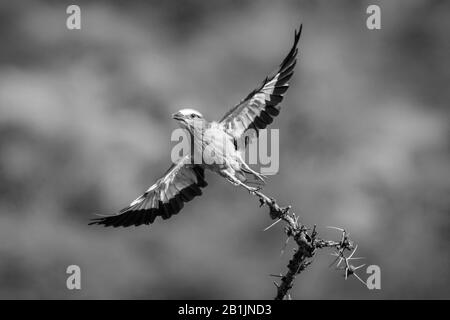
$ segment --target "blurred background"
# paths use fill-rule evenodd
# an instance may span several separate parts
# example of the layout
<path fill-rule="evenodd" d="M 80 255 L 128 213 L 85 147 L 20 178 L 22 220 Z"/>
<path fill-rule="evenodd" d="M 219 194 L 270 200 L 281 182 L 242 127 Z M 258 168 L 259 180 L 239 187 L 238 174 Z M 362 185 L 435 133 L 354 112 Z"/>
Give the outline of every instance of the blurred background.
<path fill-rule="evenodd" d="M 328 267 L 333 257 L 322 250 L 310 267 L 298 277 L 291 292 L 294 299 L 322 298 L 362 299 L 450 298 L 450 211 L 449 58 L 450 2 L 440 1 L 217 1 L 193 0 L 185 1 L 0 1 L 0 273 L 0 298 L 86 299 L 185 299 L 272 299 L 276 292 L 269 274 L 284 272 L 293 248 L 291 243 L 280 258 L 285 239 L 282 223 L 265 232 L 261 231 L 272 222 L 266 209 L 258 208 L 257 199 L 208 172 L 205 194 L 186 205 L 179 215 L 146 227 L 113 229 L 86 225 L 94 213 L 116 213 L 149 187 L 170 166 L 171 132 L 178 126 L 169 116 L 182 107 L 195 107 L 209 119 L 218 119 L 252 90 L 255 86 L 280 63 L 292 44 L 294 31 L 301 21 L 304 25 L 300 57 L 280 114 L 271 127 L 280 129 L 280 171 L 270 178 L 264 192 L 277 198 L 281 204 L 291 204 L 306 225 L 318 224 L 321 237 L 338 240 L 340 233 L 324 228 L 329 225 L 345 227 L 359 246 L 357 255 L 366 257 L 365 263 L 381 267 L 381 290 L 368 290 L 354 278 L 345 281 L 341 273 Z M 82 289 L 70 291 L 66 288 L 66 268 L 73 263 L 81 267 Z M 366 29 L 366 8 L 371 4 L 381 5 L 381 30 L 373 31 Z M 66 7 L 72 3 L 81 6 L 81 30 L 66 29 Z"/>

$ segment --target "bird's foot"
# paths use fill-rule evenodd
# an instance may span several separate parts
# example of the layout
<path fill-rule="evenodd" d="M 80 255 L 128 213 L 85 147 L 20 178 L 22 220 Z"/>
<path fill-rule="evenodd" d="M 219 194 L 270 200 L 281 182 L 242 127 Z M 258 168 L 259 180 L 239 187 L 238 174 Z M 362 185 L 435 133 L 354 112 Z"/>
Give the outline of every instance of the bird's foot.
<path fill-rule="evenodd" d="M 255 187 L 245 186 L 245 187 L 249 192 L 250 194 L 254 195 L 255 193 L 256 192 L 261 190 L 263 188 L 261 187 Z"/>

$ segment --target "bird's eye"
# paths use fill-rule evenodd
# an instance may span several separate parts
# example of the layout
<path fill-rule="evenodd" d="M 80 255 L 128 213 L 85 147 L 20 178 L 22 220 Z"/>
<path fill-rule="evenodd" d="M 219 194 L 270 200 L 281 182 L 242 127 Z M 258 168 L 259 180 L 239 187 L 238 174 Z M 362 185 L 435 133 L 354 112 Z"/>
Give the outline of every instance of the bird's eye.
<path fill-rule="evenodd" d="M 197 116 L 195 114 L 191 114 L 190 116 L 191 118 L 195 118 Z"/>

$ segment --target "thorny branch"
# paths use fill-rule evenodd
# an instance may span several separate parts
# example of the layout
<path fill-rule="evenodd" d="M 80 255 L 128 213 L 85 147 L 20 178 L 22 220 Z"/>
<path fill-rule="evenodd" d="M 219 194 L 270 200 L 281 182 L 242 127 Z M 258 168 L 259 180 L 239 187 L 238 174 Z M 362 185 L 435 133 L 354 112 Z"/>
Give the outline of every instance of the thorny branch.
<path fill-rule="evenodd" d="M 271 275 L 280 278 L 280 283 L 274 282 L 277 289 L 275 300 L 282 300 L 286 298 L 290 299 L 289 291 L 292 287 L 296 276 L 308 267 L 311 263 L 317 249 L 328 248 L 332 248 L 336 251 L 333 254 L 336 258 L 332 265 L 336 264 L 336 267 L 345 272 L 345 279 L 354 274 L 358 281 L 365 282 L 354 272 L 365 265 L 356 266 L 351 265 L 350 261 L 363 258 L 357 258 L 353 256 L 357 248 L 350 239 L 348 233 L 343 229 L 335 227 L 328 227 L 339 230 L 342 234 L 340 241 L 326 240 L 319 238 L 315 224 L 312 229 L 308 228 L 299 221 L 299 217 L 293 212 L 290 212 L 292 206 L 282 207 L 277 204 L 276 200 L 265 195 L 258 190 L 251 193 L 258 197 L 260 202 L 260 206 L 266 205 L 270 210 L 270 217 L 277 221 L 266 229 L 266 230 L 281 220 L 286 223 L 285 232 L 288 236 L 286 243 L 291 237 L 295 242 L 297 247 L 293 256 L 287 265 L 288 271 L 283 275 Z M 345 251 L 351 251 L 351 255 L 345 256 Z M 339 266 L 343 263 L 343 267 Z"/>

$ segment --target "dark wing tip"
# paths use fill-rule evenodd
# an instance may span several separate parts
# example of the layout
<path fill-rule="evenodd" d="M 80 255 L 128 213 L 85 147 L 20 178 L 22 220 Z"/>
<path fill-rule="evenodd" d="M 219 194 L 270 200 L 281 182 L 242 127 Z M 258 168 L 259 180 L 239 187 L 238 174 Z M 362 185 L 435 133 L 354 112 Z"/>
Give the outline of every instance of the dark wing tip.
<path fill-rule="evenodd" d="M 298 31 L 296 29 L 295 34 L 295 42 L 298 42 L 298 38 L 299 39 L 302 32 L 303 24 L 301 23 L 299 28 Z"/>
<path fill-rule="evenodd" d="M 88 225 L 104 225 L 105 227 L 113 224 L 110 224 L 111 220 L 112 219 L 117 216 L 106 216 L 108 217 L 95 218 L 91 219 Z"/>
<path fill-rule="evenodd" d="M 137 226 L 144 224 L 149 224 L 153 223 L 157 215 L 156 210 L 148 209 L 147 210 L 135 211 L 130 211 L 120 214 L 91 219 L 91 222 L 87 225 L 102 225 L 105 227 L 114 227 L 114 228 L 122 226 L 122 227 Z"/>
<path fill-rule="evenodd" d="M 294 48 L 298 46 L 297 45 L 298 43 L 302 32 L 303 24 L 301 23 L 299 27 L 299 29 L 294 31 L 294 46 L 293 46 Z"/>
<path fill-rule="evenodd" d="M 289 52 L 285 58 L 280 65 L 279 71 L 280 70 L 281 71 L 285 69 L 291 65 L 295 61 L 298 51 L 298 45 L 300 38 L 302 32 L 303 24 L 301 24 L 298 31 L 296 29 L 294 32 L 294 42 Z"/>
<path fill-rule="evenodd" d="M 93 225 L 100 224 L 108 218 L 113 217 L 118 215 L 108 215 L 94 214 L 98 216 L 98 217 L 90 219 L 88 225 Z"/>

